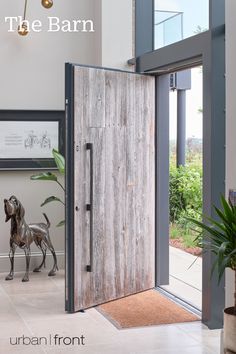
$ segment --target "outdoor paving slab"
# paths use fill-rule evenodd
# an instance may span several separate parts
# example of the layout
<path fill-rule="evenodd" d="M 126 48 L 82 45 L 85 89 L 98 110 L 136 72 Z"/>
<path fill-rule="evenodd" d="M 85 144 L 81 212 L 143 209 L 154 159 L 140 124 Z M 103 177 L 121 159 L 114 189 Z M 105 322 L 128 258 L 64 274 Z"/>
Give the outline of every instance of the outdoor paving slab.
<path fill-rule="evenodd" d="M 199 257 L 190 254 L 184 251 L 170 246 L 170 284 L 161 287 L 174 295 L 184 300 L 195 307 L 201 310 L 202 302 L 202 259 Z"/>

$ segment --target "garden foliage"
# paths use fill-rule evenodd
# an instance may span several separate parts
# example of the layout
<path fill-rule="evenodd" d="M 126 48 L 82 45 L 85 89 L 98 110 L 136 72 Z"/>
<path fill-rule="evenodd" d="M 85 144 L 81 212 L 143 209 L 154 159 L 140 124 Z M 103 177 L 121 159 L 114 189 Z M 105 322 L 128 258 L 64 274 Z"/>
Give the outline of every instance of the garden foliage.
<path fill-rule="evenodd" d="M 186 217 L 192 217 L 201 220 L 202 208 L 202 169 L 201 165 L 195 164 L 197 165 L 191 165 L 181 166 L 178 168 L 171 164 L 170 171 L 170 222 L 173 224 L 181 225 L 186 227 Z"/>

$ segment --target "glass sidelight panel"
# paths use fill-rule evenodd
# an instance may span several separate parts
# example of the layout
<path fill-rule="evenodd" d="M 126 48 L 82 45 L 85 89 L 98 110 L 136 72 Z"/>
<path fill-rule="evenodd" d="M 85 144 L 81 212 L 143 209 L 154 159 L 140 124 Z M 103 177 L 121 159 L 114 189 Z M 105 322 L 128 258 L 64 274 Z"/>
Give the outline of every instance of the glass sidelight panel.
<path fill-rule="evenodd" d="M 154 20 L 155 50 L 160 48 L 187 38 L 209 29 L 209 0 L 195 0 L 191 1 L 187 0 L 175 0 L 171 1 L 161 0 L 155 0 L 155 22 Z"/>
<path fill-rule="evenodd" d="M 170 74 L 169 106 L 169 261 L 169 284 L 162 287 L 168 292 L 199 310 L 202 310 L 202 251 L 197 245 L 195 240 L 196 234 L 193 230 L 193 225 L 187 221 L 187 217 L 193 217 L 201 221 L 203 202 L 202 180 L 203 174 L 203 76 L 202 67 L 196 67 L 188 70 Z"/>

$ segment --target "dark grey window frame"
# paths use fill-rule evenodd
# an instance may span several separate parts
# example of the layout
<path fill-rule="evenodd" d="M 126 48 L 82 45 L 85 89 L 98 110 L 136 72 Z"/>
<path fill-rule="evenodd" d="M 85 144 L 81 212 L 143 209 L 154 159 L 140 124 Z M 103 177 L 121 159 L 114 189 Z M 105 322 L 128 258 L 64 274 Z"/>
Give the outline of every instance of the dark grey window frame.
<path fill-rule="evenodd" d="M 209 30 L 192 37 L 154 51 L 154 26 L 150 30 L 150 20 L 154 15 L 154 0 L 136 0 L 136 72 L 152 73 L 156 75 L 156 89 L 157 109 L 156 118 L 157 122 L 156 139 L 157 156 L 156 167 L 156 187 L 157 193 L 156 206 L 156 286 L 164 285 L 168 280 L 169 273 L 168 226 L 168 219 L 167 212 L 168 208 L 169 182 L 169 168 L 168 147 L 166 142 L 169 138 L 168 131 L 169 123 L 167 118 L 169 106 L 167 89 L 168 73 L 199 65 L 203 65 L 203 168 L 204 172 L 203 179 L 203 194 L 204 198 L 203 212 L 208 215 L 215 216 L 213 205 L 219 206 L 219 200 L 220 194 L 225 194 L 225 0 L 209 0 Z M 202 321 L 210 328 L 222 328 L 223 322 L 223 310 L 225 302 L 224 278 L 218 286 L 217 274 L 210 276 L 212 264 L 215 258 L 209 253 L 205 253 L 203 257 L 203 285 L 202 308 Z"/>

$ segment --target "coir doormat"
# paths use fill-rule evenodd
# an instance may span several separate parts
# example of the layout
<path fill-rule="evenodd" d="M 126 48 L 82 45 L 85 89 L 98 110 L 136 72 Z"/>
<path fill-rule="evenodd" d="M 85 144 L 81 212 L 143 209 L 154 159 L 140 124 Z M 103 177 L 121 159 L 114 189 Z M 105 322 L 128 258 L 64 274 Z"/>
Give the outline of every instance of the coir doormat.
<path fill-rule="evenodd" d="M 133 295 L 98 306 L 97 310 L 101 313 L 117 327 L 120 328 L 127 328 L 148 326 L 188 322 L 197 321 L 201 319 L 174 302 L 165 297 L 155 290 L 151 290 Z"/>

